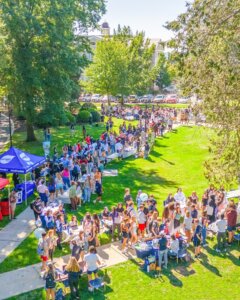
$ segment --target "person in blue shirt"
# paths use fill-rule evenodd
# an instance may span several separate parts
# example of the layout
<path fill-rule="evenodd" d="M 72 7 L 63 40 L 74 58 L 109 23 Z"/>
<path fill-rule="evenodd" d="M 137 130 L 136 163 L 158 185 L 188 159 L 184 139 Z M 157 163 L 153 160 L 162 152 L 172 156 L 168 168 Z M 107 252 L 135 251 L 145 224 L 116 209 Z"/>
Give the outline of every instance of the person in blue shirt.
<path fill-rule="evenodd" d="M 59 214 L 57 217 L 56 224 L 56 233 L 58 237 L 57 244 L 57 245 L 60 251 L 61 249 L 62 251 L 62 246 L 61 244 L 63 232 L 63 224 L 64 226 L 63 216 Z"/>
<path fill-rule="evenodd" d="M 194 220 L 195 229 L 193 235 L 193 242 L 195 249 L 195 258 L 199 258 L 201 252 L 201 248 L 202 232 L 202 227 L 199 223 L 199 220 L 197 219 Z"/>
<path fill-rule="evenodd" d="M 159 267 L 161 267 L 162 263 L 162 259 L 164 259 L 164 268 L 167 268 L 168 260 L 168 251 L 167 244 L 168 242 L 166 237 L 164 233 L 165 232 L 160 232 L 160 238 L 158 242 L 159 246 L 159 251 L 158 255 L 159 259 Z"/>

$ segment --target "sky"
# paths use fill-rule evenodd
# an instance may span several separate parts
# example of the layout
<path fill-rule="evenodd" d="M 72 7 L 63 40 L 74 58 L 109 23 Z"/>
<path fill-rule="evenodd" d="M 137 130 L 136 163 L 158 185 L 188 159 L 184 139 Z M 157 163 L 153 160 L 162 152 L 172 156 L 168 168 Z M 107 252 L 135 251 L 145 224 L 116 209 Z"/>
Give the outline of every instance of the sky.
<path fill-rule="evenodd" d="M 178 15 L 186 11 L 186 5 L 185 7 L 186 0 L 107 0 L 107 13 L 103 16 L 102 21 L 107 21 L 111 29 L 111 33 L 114 28 L 117 28 L 118 24 L 123 25 L 129 25 L 133 31 L 145 31 L 146 37 L 151 38 L 159 38 L 163 40 L 167 40 L 171 37 L 171 33 L 166 29 L 162 26 L 168 21 L 174 20 Z"/>

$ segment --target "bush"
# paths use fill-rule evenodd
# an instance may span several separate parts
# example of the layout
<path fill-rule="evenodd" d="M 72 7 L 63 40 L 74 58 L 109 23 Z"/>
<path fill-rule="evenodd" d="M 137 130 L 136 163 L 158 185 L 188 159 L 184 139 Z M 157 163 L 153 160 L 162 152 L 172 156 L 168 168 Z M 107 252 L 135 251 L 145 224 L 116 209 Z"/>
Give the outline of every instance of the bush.
<path fill-rule="evenodd" d="M 81 110 L 83 111 L 80 111 L 77 118 L 78 120 L 78 122 L 83 123 L 88 123 L 90 119 L 91 116 L 89 111 L 85 110 Z"/>
<path fill-rule="evenodd" d="M 64 125 L 68 123 L 69 121 L 64 110 L 62 108 L 54 107 L 54 111 L 49 108 L 47 109 L 45 109 L 38 113 L 35 118 L 34 125 L 35 125 L 40 128 L 51 127 L 59 126 L 60 125 Z"/>
<path fill-rule="evenodd" d="M 65 114 L 67 119 L 67 123 L 69 124 L 74 123 L 76 123 L 76 119 L 72 114 L 70 111 L 66 110 L 65 109 Z"/>
<path fill-rule="evenodd" d="M 84 103 L 81 107 L 82 112 L 84 110 L 97 110 L 97 107 L 92 103 Z"/>
<path fill-rule="evenodd" d="M 88 111 L 91 113 L 92 117 L 92 122 L 100 122 L 101 118 L 101 117 L 100 113 L 96 110 L 91 109 L 91 110 Z"/>

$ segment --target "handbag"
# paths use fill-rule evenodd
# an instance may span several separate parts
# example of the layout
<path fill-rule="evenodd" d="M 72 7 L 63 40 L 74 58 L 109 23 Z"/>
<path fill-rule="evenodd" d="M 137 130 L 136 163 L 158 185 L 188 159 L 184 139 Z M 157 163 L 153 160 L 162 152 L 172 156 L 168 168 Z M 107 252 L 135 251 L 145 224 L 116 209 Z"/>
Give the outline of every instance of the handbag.
<path fill-rule="evenodd" d="M 207 214 L 208 216 L 212 216 L 214 211 L 214 208 L 213 207 L 208 205 L 207 208 Z"/>

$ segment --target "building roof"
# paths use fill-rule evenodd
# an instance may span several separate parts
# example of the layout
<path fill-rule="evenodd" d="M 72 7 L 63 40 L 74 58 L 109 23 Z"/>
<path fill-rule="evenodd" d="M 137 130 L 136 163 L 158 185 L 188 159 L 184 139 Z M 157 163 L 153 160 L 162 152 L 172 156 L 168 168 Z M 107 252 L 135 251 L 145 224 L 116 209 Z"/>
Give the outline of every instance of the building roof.
<path fill-rule="evenodd" d="M 105 21 L 102 25 L 102 29 L 109 29 L 110 28 L 108 23 L 106 22 Z"/>

